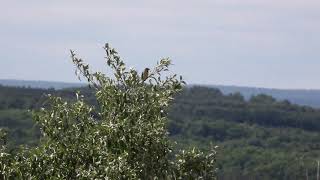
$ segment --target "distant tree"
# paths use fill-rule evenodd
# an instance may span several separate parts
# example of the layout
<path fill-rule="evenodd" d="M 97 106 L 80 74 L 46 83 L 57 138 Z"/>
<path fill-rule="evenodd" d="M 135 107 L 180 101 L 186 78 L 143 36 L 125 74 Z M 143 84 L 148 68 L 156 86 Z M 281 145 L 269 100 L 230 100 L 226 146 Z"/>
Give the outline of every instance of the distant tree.
<path fill-rule="evenodd" d="M 39 111 L 34 114 L 34 118 L 40 127 L 43 135 L 39 146 L 32 148 L 24 148 L 16 154 L 9 153 L 6 148 L 5 133 L 1 131 L 0 158 L 0 179 L 108 179 L 216 179 L 216 152 L 214 147 L 210 153 L 206 154 L 195 148 L 188 150 L 183 150 L 176 154 L 172 153 L 172 144 L 169 140 L 166 127 L 167 123 L 166 110 L 174 94 L 181 90 L 185 81 L 175 75 L 162 78 L 161 73 L 168 70 L 171 63 L 169 59 L 162 59 L 157 66 L 141 76 L 136 70 L 127 68 L 115 50 L 106 44 L 105 48 L 107 65 L 113 70 L 114 78 L 109 77 L 100 72 L 92 73 L 87 65 L 71 51 L 72 60 L 76 67 L 78 76 L 82 75 L 95 90 L 95 96 L 98 103 L 97 108 L 86 103 L 83 96 L 77 92 L 76 102 L 68 102 L 60 97 L 48 96 L 48 104 Z"/>
<path fill-rule="evenodd" d="M 271 96 L 263 94 L 258 94 L 260 95 L 253 96 L 251 97 L 250 102 L 255 103 L 266 104 L 268 104 L 266 105 L 271 104 L 276 102 L 276 99 Z"/>

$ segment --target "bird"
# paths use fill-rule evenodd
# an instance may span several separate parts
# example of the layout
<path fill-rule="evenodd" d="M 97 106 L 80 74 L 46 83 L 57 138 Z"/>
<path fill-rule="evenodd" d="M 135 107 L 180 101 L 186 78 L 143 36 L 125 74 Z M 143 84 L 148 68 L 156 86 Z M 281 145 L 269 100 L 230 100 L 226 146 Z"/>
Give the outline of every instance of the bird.
<path fill-rule="evenodd" d="M 150 69 L 149 68 L 145 68 L 145 69 L 142 74 L 141 77 L 141 78 L 143 82 L 147 80 L 149 76 L 149 71 Z"/>

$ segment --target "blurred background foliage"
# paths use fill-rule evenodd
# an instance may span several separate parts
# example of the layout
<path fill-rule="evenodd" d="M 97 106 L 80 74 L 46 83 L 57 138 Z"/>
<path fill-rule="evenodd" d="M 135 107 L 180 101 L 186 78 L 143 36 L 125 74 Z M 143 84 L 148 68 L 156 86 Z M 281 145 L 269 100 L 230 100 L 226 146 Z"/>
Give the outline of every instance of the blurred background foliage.
<path fill-rule="evenodd" d="M 268 95 L 256 95 L 246 101 L 240 93 L 224 94 L 219 89 L 197 86 L 184 88 L 175 98 L 169 109 L 169 122 L 168 126 L 171 140 L 176 140 L 181 147 L 189 147 L 195 144 L 207 150 L 211 143 L 219 145 L 218 162 L 220 170 L 219 175 L 221 179 L 303 179 L 308 175 L 310 179 L 316 176 L 317 166 L 317 161 L 320 157 L 320 110 L 306 106 L 295 105 L 287 101 L 278 101 Z M 46 100 L 44 94 L 53 94 L 74 101 L 74 92 L 80 89 L 65 89 L 61 90 L 21 88 L 0 86 L 0 108 L 0 125 L 9 129 L 10 147 L 14 148 L 22 144 L 35 145 L 38 141 L 40 135 L 38 130 L 31 118 L 31 114 L 26 110 L 37 108 Z M 80 88 L 88 103 L 96 105 L 92 91 L 88 88 Z"/>

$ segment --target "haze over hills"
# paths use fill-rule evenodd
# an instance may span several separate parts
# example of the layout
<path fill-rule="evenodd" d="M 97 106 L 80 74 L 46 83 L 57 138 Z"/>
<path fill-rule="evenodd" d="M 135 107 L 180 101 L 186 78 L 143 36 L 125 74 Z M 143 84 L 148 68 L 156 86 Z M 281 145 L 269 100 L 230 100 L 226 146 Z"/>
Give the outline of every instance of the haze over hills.
<path fill-rule="evenodd" d="M 272 96 L 277 99 L 280 100 L 288 100 L 293 103 L 301 105 L 311 106 L 312 107 L 319 108 L 320 106 L 320 90 L 298 89 L 277 89 L 263 88 L 249 87 L 231 86 L 215 85 L 214 85 L 208 87 L 211 87 L 220 89 L 224 94 L 228 94 L 238 92 L 242 94 L 248 100 L 251 96 L 259 94 L 266 94 Z"/>
<path fill-rule="evenodd" d="M 77 87 L 81 87 L 86 86 L 86 84 L 80 83 L 68 83 L 64 82 L 48 81 L 40 81 L 24 80 L 20 80 L 4 79 L 0 79 L 0 85 L 6 86 L 19 87 L 26 87 L 35 88 L 46 89 L 53 88 L 57 90 L 61 89 Z"/>
<path fill-rule="evenodd" d="M 312 106 L 310 107 L 320 108 L 320 90 L 296 89 L 274 89 L 266 88 L 246 87 L 236 86 L 214 85 L 200 85 L 219 89 L 225 94 L 227 94 L 239 92 L 247 99 L 254 95 L 261 94 L 266 94 L 274 97 L 279 100 L 288 100 L 293 103 L 301 105 Z M 87 86 L 83 83 L 68 83 L 64 82 L 44 81 L 17 80 L 4 79 L 0 79 L 0 85 L 6 86 L 21 87 L 25 87 L 45 89 L 53 88 L 57 90 L 66 88 L 81 87 Z M 195 85 L 190 85 L 193 86 Z"/>

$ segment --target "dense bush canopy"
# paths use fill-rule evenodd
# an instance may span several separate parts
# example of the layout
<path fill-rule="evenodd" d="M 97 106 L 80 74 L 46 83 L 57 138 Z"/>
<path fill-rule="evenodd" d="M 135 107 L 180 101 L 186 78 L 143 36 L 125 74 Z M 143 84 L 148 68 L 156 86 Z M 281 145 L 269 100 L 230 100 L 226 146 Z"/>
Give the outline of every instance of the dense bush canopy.
<path fill-rule="evenodd" d="M 98 106 L 87 104 L 80 92 L 76 93 L 76 101 L 69 102 L 60 97 L 48 95 L 48 100 L 42 109 L 34 114 L 34 118 L 41 129 L 42 137 L 39 145 L 31 148 L 22 148 L 16 152 L 9 152 L 6 148 L 6 132 L 1 130 L 1 146 L 0 163 L 1 179 L 10 179 L 14 178 L 23 179 L 215 179 L 216 174 L 215 159 L 216 152 L 213 147 L 210 153 L 206 154 L 195 148 L 188 150 L 183 150 L 178 153 L 173 153 L 166 128 L 167 124 L 166 112 L 173 95 L 181 90 L 184 83 L 181 77 L 179 78 L 175 75 L 163 77 L 162 73 L 167 70 L 171 64 L 170 59 L 162 59 L 155 68 L 150 70 L 146 69 L 141 75 L 135 69 L 127 69 L 117 52 L 107 44 L 104 48 L 106 52 L 106 62 L 114 74 L 114 79 L 100 72 L 92 73 L 87 65 L 71 51 L 72 59 L 77 68 L 77 74 L 84 77 L 95 91 L 95 95 Z"/>

